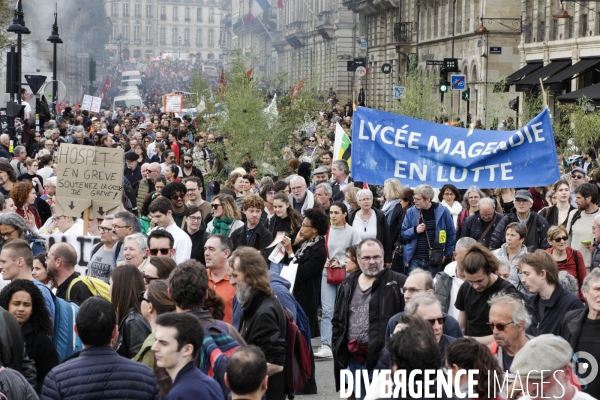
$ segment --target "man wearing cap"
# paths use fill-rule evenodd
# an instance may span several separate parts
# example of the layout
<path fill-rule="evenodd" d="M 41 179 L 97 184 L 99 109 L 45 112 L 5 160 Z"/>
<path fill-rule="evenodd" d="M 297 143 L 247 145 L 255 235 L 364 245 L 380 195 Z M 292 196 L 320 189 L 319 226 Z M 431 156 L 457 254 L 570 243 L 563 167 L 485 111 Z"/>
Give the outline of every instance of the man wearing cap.
<path fill-rule="evenodd" d="M 531 251 L 538 249 L 546 249 L 550 246 L 547 241 L 547 233 L 549 225 L 546 219 L 531 210 L 533 203 L 533 198 L 531 194 L 528 190 L 518 190 L 515 195 L 515 208 L 504 218 L 500 222 L 496 227 L 492 236 L 489 248 L 493 250 L 500 248 L 505 241 L 505 234 L 506 226 L 513 222 L 519 222 L 527 225 L 527 236 L 523 244 Z"/>
<path fill-rule="evenodd" d="M 314 170 L 312 174 L 314 182 L 310 187 L 309 190 L 313 193 L 315 193 L 316 188 L 318 184 L 324 183 L 328 181 L 328 171 L 326 167 L 319 167 Z"/>
<path fill-rule="evenodd" d="M 588 182 L 589 178 L 588 179 L 586 170 L 581 167 L 576 167 L 571 170 L 571 182 L 570 186 L 571 192 L 571 205 L 576 208 L 578 207 L 576 201 L 576 196 L 575 192 L 577 188 L 583 184 Z"/>
<path fill-rule="evenodd" d="M 568 342 L 563 339 L 549 334 L 545 334 L 528 341 L 522 349 L 516 354 L 510 369 L 511 374 L 519 374 L 519 378 L 515 380 L 508 390 L 508 398 L 516 398 L 523 393 L 522 400 L 539 399 L 590 400 L 595 398 L 586 393 L 580 392 L 572 382 L 572 377 L 575 373 L 571 364 L 572 349 Z M 503 397 L 500 393 L 496 394 L 490 393 L 490 398 Z"/>
<path fill-rule="evenodd" d="M 582 252 L 586 267 L 589 271 L 591 264 L 592 258 L 594 235 L 591 228 L 594 226 L 594 220 L 597 215 L 600 215 L 600 210 L 597 204 L 599 196 L 599 190 L 597 184 L 587 183 L 583 183 L 575 189 L 577 209 L 569 212 L 567 223 L 567 231 L 569 235 L 568 245 L 574 249 Z"/>
<path fill-rule="evenodd" d="M 141 168 L 138 164 L 138 156 L 135 152 L 129 152 L 125 154 L 125 160 L 126 166 L 124 172 L 124 176 L 129 181 L 131 185 L 133 185 L 140 181 L 142 178 Z"/>

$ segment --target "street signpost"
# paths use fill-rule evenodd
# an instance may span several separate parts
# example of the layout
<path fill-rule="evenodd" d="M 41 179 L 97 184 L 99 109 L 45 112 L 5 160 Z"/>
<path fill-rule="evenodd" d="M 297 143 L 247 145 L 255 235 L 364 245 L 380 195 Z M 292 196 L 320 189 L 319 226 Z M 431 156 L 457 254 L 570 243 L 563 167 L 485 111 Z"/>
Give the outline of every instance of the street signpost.
<path fill-rule="evenodd" d="M 394 99 L 398 99 L 402 98 L 406 87 L 394 85 L 393 89 L 394 91 Z"/>
<path fill-rule="evenodd" d="M 452 75 L 451 78 L 451 88 L 454 90 L 465 90 L 466 88 L 466 79 L 465 75 Z"/>
<path fill-rule="evenodd" d="M 381 69 L 382 73 L 387 74 L 388 74 L 392 72 L 392 68 L 391 64 L 387 63 L 386 63 L 382 65 Z"/>
<path fill-rule="evenodd" d="M 356 68 L 356 75 L 360 77 L 362 77 L 366 75 L 367 71 L 365 67 L 361 66 L 361 67 Z"/>

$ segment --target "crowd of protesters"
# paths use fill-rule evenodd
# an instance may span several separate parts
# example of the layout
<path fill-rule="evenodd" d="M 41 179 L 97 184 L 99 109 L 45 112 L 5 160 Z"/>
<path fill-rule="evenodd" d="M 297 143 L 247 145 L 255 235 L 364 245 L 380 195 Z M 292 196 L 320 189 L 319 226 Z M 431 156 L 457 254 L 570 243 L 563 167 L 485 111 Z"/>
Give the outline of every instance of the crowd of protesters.
<path fill-rule="evenodd" d="M 571 364 L 572 352 L 584 352 L 600 360 L 600 246 L 599 171 L 591 169 L 593 152 L 560 163 L 565 176 L 551 187 L 500 189 L 471 187 L 463 191 L 449 184 L 437 189 L 425 184 L 410 189 L 389 178 L 381 188 L 353 181 L 347 161 L 333 159 L 331 135 L 337 121 L 350 133 L 353 109 L 350 99 L 343 106 L 332 93 L 319 116 L 281 152 L 290 172 L 282 176 L 260 170 L 252 159 L 226 169 L 226 179 L 218 180 L 218 152 L 228 149 L 219 129 L 196 126 L 189 117 L 180 119 L 161 112 L 151 93 L 147 107 L 93 112 L 69 109 L 11 150 L 7 135 L 0 136 L 0 259 L 2 269 L 0 382 L 12 382 L 0 387 L 8 398 L 81 399 L 133 398 L 164 399 L 284 399 L 298 394 L 317 394 L 314 359 L 332 359 L 336 390 L 344 389 L 342 370 L 374 377 L 375 369 L 444 371 L 479 370 L 476 394 L 485 399 L 549 396 L 567 399 L 599 398 L 600 381 L 580 379 Z M 55 212 L 58 167 L 51 155 L 63 144 L 124 148 L 123 190 L 119 212 L 101 219 L 83 220 Z M 290 326 L 297 326 L 307 339 L 312 373 L 301 389 L 290 384 Z M 96 236 L 100 241 L 89 254 L 81 254 L 66 241 L 49 245 L 51 235 Z M 147 67 L 147 76 L 171 74 L 176 84 L 189 64 L 173 60 L 170 67 L 159 61 Z M 354 398 L 380 398 L 380 392 L 367 392 L 364 386 L 353 393 Z M 529 376 L 529 385 L 544 387 L 537 394 L 522 387 L 518 376 Z M 511 386 L 497 389 L 491 376 L 506 376 Z M 77 312 L 73 324 L 64 323 L 66 306 Z M 59 338 L 70 334 L 79 345 L 65 346 Z M 148 85 L 145 92 L 160 94 L 166 87 Z M 311 349 L 312 338 L 320 338 L 320 348 Z M 78 259 L 89 259 L 84 275 Z M 463 392 L 465 381 L 461 380 L 454 389 Z M 215 351 L 224 352 L 226 358 L 214 358 Z"/>

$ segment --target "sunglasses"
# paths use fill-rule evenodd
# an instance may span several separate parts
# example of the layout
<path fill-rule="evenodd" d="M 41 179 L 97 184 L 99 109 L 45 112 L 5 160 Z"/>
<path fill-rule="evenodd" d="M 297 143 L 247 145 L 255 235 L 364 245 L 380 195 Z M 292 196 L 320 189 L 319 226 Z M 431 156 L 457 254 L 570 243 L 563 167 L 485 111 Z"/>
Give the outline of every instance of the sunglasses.
<path fill-rule="evenodd" d="M 574 179 L 582 179 L 585 177 L 581 175 L 571 175 L 571 178 Z"/>
<path fill-rule="evenodd" d="M 497 324 L 489 323 L 487 324 L 489 327 L 491 331 L 493 331 L 495 327 L 498 331 L 504 331 L 506 327 L 507 326 L 514 323 L 512 320 L 511 322 L 510 322 L 506 324 Z"/>
<path fill-rule="evenodd" d="M 151 283 L 154 280 L 161 279 L 157 277 L 151 277 L 145 274 L 143 274 L 143 277 L 144 281 L 147 285 Z M 145 298 L 144 300 L 146 300 Z"/>
<path fill-rule="evenodd" d="M 442 325 L 445 323 L 446 317 L 438 317 L 440 318 L 429 319 L 425 320 L 427 321 L 433 326 L 434 326 L 436 322 L 440 325 Z"/>
<path fill-rule="evenodd" d="M 184 163 L 192 163 L 192 160 L 184 160 Z"/>
<path fill-rule="evenodd" d="M 171 251 L 171 249 L 167 248 L 160 248 L 158 249 L 149 249 L 149 253 L 153 256 L 155 256 L 159 254 L 160 252 L 160 255 L 169 255 L 169 254 Z M 153 278 L 156 279 L 158 278 Z"/>
<path fill-rule="evenodd" d="M 140 302 L 147 301 L 149 303 L 151 303 L 151 301 L 147 298 L 144 297 L 146 292 L 147 291 L 142 291 L 139 296 L 139 298 Z M 144 275 L 144 280 L 146 276 L 147 275 Z"/>
<path fill-rule="evenodd" d="M 211 204 L 211 206 L 213 209 L 217 209 L 222 205 L 220 204 Z"/>
<path fill-rule="evenodd" d="M 182 194 L 175 194 L 170 197 L 171 200 L 183 199 L 184 197 L 184 195 Z"/>
<path fill-rule="evenodd" d="M 555 240 L 553 241 L 559 242 L 566 241 L 564 242 L 568 241 L 568 237 L 558 237 L 552 240 Z"/>

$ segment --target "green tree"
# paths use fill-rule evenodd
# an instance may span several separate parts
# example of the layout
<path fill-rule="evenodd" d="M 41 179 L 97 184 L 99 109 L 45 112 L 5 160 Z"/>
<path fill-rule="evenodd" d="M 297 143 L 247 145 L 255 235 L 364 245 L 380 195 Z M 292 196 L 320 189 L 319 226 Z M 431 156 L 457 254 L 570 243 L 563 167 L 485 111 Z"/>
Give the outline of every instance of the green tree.
<path fill-rule="evenodd" d="M 576 103 L 566 104 L 558 104 L 557 107 L 562 116 L 560 122 L 555 123 L 554 129 L 555 137 L 559 146 L 559 151 L 567 156 L 586 152 L 589 147 L 594 145 L 598 140 L 598 132 L 600 132 L 600 113 L 596 112 L 593 101 L 586 97 L 582 97 Z"/>
<path fill-rule="evenodd" d="M 402 98 L 395 102 L 391 108 L 390 112 L 424 120 L 429 120 L 435 116 L 439 116 L 442 111 L 439 95 L 439 79 L 437 75 L 429 76 L 422 70 L 418 68 L 411 68 L 409 73 L 405 76 L 404 81 L 405 90 Z"/>
<path fill-rule="evenodd" d="M 10 50 L 10 46 L 14 44 L 16 45 L 16 35 L 12 33 L 7 32 L 6 28 L 11 24 L 14 17 L 15 0 L 0 0 L 0 26 L 4 27 L 0 31 L 0 52 L 5 53 Z M 6 62 L 5 57 L 2 57 L 1 63 L 3 64 Z"/>

